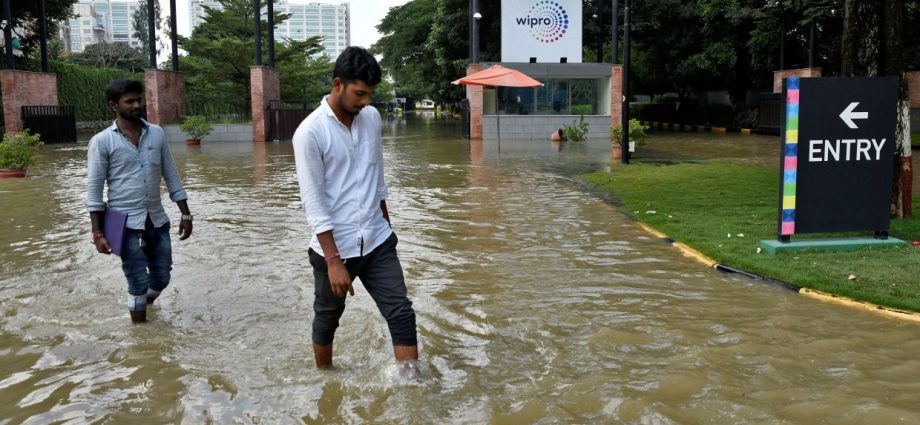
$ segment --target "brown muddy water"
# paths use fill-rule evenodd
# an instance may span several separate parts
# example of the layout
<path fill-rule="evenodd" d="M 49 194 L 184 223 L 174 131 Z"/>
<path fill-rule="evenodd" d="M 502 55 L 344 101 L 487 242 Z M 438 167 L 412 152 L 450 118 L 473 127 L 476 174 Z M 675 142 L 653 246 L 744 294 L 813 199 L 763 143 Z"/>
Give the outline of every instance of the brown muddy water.
<path fill-rule="evenodd" d="M 310 350 L 312 275 L 307 258 L 308 231 L 299 201 L 290 143 L 206 143 L 197 148 L 172 145 L 196 218 L 193 238 L 175 243 L 173 282 L 142 325 L 131 325 L 123 304 L 126 285 L 116 258 L 94 254 L 84 207 L 86 144 L 42 147 L 41 162 L 26 178 L 0 182 L 0 424 L 155 423 L 502 424 L 865 424 L 920 423 L 920 326 L 806 298 L 784 289 L 713 271 L 636 228 L 617 209 L 580 187 L 575 175 L 606 166 L 609 142 L 568 143 L 496 141 L 473 144 L 457 137 L 456 123 L 414 118 L 386 121 L 384 148 L 391 196 L 388 202 L 411 297 L 418 314 L 423 381 L 406 383 L 396 376 L 386 327 L 368 294 L 357 284 L 337 335 L 335 371 L 315 371 Z M 776 154 L 778 139 L 696 135 L 699 141 L 740 162 Z M 660 132 L 649 139 L 649 155 L 667 145 L 679 151 L 686 137 Z M 167 206 L 174 221 L 179 211 Z"/>

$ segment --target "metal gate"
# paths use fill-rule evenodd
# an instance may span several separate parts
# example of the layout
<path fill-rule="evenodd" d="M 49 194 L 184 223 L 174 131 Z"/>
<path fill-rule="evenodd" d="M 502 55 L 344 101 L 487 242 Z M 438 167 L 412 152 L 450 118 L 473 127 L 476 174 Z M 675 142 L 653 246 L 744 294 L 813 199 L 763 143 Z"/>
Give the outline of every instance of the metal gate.
<path fill-rule="evenodd" d="M 28 130 L 33 134 L 37 133 L 41 135 L 41 140 L 45 143 L 75 143 L 77 139 L 76 121 L 73 106 L 22 106 L 22 114 L 23 128 Z"/>
<path fill-rule="evenodd" d="M 758 110 L 758 125 L 754 132 L 764 134 L 779 135 L 782 126 L 785 112 L 785 103 L 782 98 L 781 94 L 767 93 L 769 94 L 761 94 L 760 98 L 760 102 Z"/>
<path fill-rule="evenodd" d="M 308 101 L 291 101 L 271 100 L 269 106 L 267 115 L 267 121 L 269 140 L 288 140 L 292 138 L 295 131 L 300 124 L 314 109 L 306 107 Z"/>

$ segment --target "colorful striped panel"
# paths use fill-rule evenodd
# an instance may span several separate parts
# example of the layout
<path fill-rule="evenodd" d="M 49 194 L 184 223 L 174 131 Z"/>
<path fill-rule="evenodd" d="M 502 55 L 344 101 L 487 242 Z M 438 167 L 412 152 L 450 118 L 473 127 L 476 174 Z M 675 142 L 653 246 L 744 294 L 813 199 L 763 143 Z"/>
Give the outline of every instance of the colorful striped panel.
<path fill-rule="evenodd" d="M 781 236 L 792 236 L 795 232 L 795 214 L 797 170 L 797 153 L 799 122 L 799 106 L 800 102 L 799 77 L 787 78 L 786 95 L 786 125 L 784 130 L 785 155 L 783 165 L 782 213 Z"/>

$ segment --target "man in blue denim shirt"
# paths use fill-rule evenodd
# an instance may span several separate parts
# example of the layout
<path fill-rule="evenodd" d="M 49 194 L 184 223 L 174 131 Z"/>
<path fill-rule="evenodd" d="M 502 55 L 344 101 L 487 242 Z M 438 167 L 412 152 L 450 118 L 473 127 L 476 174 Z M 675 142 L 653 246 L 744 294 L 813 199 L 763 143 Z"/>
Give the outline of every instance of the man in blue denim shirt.
<path fill-rule="evenodd" d="M 146 309 L 169 284 L 172 261 L 169 221 L 161 202 L 160 193 L 160 181 L 165 180 L 171 200 L 177 203 L 182 215 L 179 227 L 179 240 L 186 240 L 192 233 L 192 216 L 187 205 L 187 195 L 183 188 L 162 128 L 140 118 L 143 87 L 139 81 L 122 79 L 111 82 L 106 88 L 107 103 L 117 116 L 113 125 L 94 136 L 89 143 L 88 158 L 88 188 L 86 202 L 92 224 L 92 238 L 98 253 L 111 254 L 111 246 L 102 233 L 103 217 L 106 206 L 127 214 L 126 229 L 122 246 L 122 268 L 128 282 L 128 309 L 133 322 L 146 322 Z M 103 201 L 103 186 L 108 184 L 108 206 Z"/>

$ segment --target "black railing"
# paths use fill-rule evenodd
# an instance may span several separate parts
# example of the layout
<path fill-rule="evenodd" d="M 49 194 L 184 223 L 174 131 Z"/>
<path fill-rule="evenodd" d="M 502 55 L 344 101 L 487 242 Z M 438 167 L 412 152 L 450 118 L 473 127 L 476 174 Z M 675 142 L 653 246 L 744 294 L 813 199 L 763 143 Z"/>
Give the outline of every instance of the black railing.
<path fill-rule="evenodd" d="M 77 139 L 76 122 L 74 108 L 73 106 L 22 106 L 22 112 L 23 128 L 28 130 L 33 134 L 37 133 L 41 135 L 41 140 L 46 143 L 75 143 Z"/>
<path fill-rule="evenodd" d="M 267 109 L 266 122 L 268 129 L 269 140 L 284 140 L 291 139 L 298 126 L 314 110 L 313 106 L 317 105 L 315 101 L 301 100 L 291 100 L 287 101 L 275 100 L 271 100 Z"/>
<path fill-rule="evenodd" d="M 461 122 L 460 124 L 461 136 L 467 139 L 471 138 L 471 120 L 469 100 L 464 98 L 460 103 L 460 110 Z"/>
<path fill-rule="evenodd" d="M 784 104 L 781 94 L 768 93 L 760 94 L 760 102 L 758 110 L 758 126 L 753 130 L 758 133 L 778 135 L 783 124 Z"/>
<path fill-rule="evenodd" d="M 211 124 L 247 124 L 252 122 L 252 118 L 251 109 L 247 106 L 243 106 L 228 104 L 201 104 L 187 103 L 185 116 L 201 116 L 205 117 L 206 121 Z"/>

